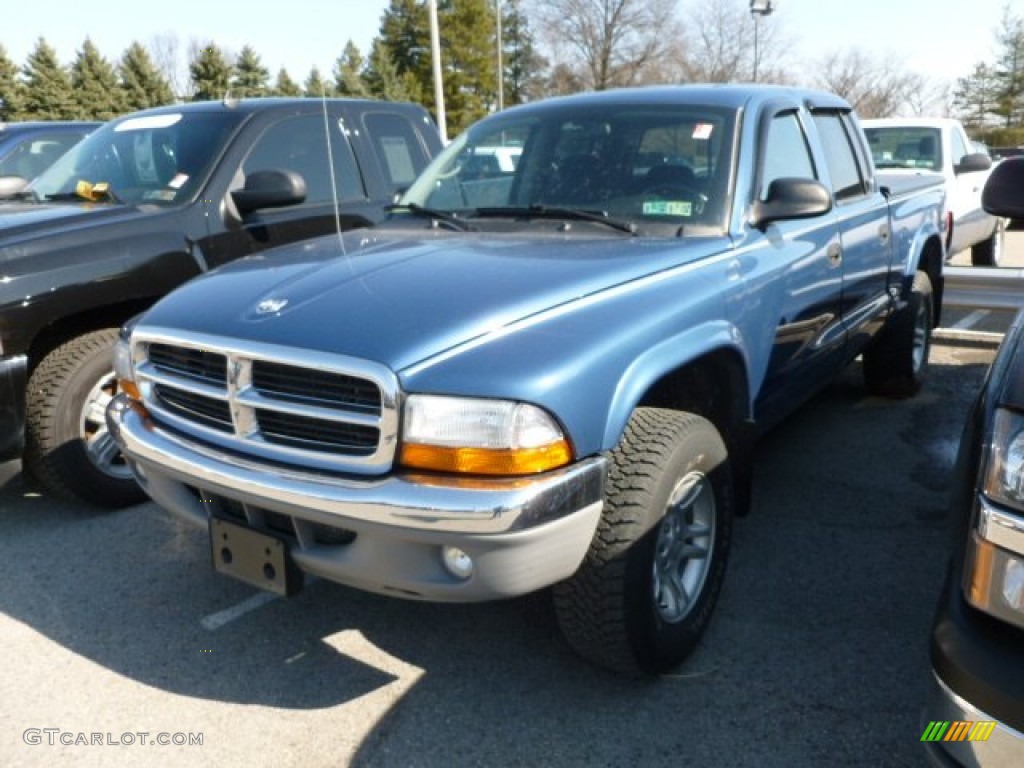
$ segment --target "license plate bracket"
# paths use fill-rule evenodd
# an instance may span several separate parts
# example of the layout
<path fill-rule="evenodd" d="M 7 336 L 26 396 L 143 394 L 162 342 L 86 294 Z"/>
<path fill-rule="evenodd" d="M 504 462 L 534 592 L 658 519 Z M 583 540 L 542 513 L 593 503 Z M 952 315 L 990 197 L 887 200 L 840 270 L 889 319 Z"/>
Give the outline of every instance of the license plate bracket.
<path fill-rule="evenodd" d="M 291 559 L 287 543 L 281 539 L 213 516 L 210 520 L 211 557 L 215 570 L 262 589 L 284 596 L 295 594 L 302 588 L 303 575 Z"/>

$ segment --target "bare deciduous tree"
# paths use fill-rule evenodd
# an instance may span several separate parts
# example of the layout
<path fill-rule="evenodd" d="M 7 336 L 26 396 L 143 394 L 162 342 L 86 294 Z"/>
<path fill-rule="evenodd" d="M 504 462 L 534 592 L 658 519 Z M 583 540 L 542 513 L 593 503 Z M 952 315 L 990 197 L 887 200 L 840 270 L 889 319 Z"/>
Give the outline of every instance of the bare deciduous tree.
<path fill-rule="evenodd" d="M 878 59 L 856 47 L 828 54 L 816 69 L 820 73 L 815 85 L 833 92 L 846 99 L 855 109 L 861 117 L 868 118 L 892 116 L 909 109 L 912 98 L 928 90 L 929 84 L 924 76 L 907 70 L 900 61 L 890 54 Z"/>
<path fill-rule="evenodd" d="M 533 10 L 551 53 L 549 57 L 554 67 L 563 65 L 562 72 L 571 71 L 585 87 L 598 90 L 619 86 L 635 85 L 663 78 L 663 66 L 666 59 L 677 53 L 682 43 L 681 28 L 676 17 L 674 0 L 535 0 Z"/>
<path fill-rule="evenodd" d="M 148 47 L 148 51 L 155 66 L 169 84 L 176 98 L 184 100 L 188 100 L 192 95 L 192 86 L 187 70 L 187 63 L 181 60 L 179 39 L 176 33 L 168 31 L 153 36 L 150 40 Z"/>
<path fill-rule="evenodd" d="M 684 10 L 686 54 L 682 69 L 683 79 L 693 82 L 724 82 L 747 81 L 756 79 L 762 82 L 785 83 L 791 80 L 784 65 L 787 50 L 792 46 L 784 37 L 778 14 L 752 18 L 747 0 L 689 0 Z M 757 36 L 756 50 L 754 44 L 755 28 Z"/>

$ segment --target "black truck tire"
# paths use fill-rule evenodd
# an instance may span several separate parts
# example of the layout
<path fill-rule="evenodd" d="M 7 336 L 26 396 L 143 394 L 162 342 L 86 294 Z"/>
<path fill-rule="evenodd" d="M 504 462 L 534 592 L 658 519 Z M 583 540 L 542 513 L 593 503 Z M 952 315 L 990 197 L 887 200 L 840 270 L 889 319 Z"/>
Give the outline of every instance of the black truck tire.
<path fill-rule="evenodd" d="M 917 271 L 914 277 L 908 303 L 892 317 L 873 344 L 863 354 L 863 373 L 866 388 L 870 393 L 881 396 L 902 398 L 914 396 L 921 389 L 927 370 L 933 321 L 933 294 L 931 281 L 926 271 Z"/>
<path fill-rule="evenodd" d="M 1004 249 L 1006 221 L 998 217 L 994 230 L 990 237 L 972 246 L 971 251 L 972 266 L 999 267 Z"/>
<path fill-rule="evenodd" d="M 71 339 L 50 352 L 32 372 L 28 384 L 26 416 L 26 446 L 23 459 L 24 469 L 47 491 L 68 500 L 80 500 L 107 507 L 122 507 L 142 501 L 145 497 L 108 432 L 103 414 L 104 406 L 116 392 L 117 384 L 112 371 L 112 350 L 117 337 L 118 329 L 102 329 Z"/>
<path fill-rule="evenodd" d="M 673 670 L 691 653 L 707 625 L 722 586 L 730 543 L 734 503 L 733 484 L 728 453 L 721 435 L 709 421 L 692 413 L 641 407 L 633 413 L 621 441 L 612 455 L 602 516 L 589 551 L 576 574 L 552 588 L 556 615 L 567 642 L 580 655 L 603 668 L 630 675 L 653 675 Z"/>

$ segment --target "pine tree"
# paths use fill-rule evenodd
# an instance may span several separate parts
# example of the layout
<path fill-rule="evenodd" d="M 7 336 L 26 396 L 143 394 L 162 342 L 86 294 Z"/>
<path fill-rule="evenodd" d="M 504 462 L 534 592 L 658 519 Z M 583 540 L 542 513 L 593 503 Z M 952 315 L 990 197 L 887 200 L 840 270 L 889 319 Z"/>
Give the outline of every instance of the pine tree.
<path fill-rule="evenodd" d="M 544 94 L 544 75 L 549 63 L 537 51 L 527 15 L 522 12 L 519 0 L 507 0 L 504 4 L 507 8 L 502 21 L 504 106 L 511 106 L 542 98 Z"/>
<path fill-rule="evenodd" d="M 281 68 L 278 73 L 272 91 L 275 96 L 290 97 L 299 97 L 303 95 L 302 88 L 292 79 L 284 68 Z"/>
<path fill-rule="evenodd" d="M 996 36 L 998 53 L 994 68 L 997 81 L 996 92 L 996 103 L 991 112 L 1002 118 L 1006 128 L 1024 125 L 1024 16 L 1017 16 L 1012 13 L 1011 6 L 1007 5 L 1004 9 L 1000 27 Z"/>
<path fill-rule="evenodd" d="M 118 66 L 118 72 L 121 84 L 123 106 L 126 112 L 174 103 L 175 99 L 168 81 L 158 72 L 147 51 L 139 42 L 133 42 L 124 52 Z"/>
<path fill-rule="evenodd" d="M 17 118 L 21 109 L 21 93 L 22 85 L 18 78 L 18 67 L 8 56 L 5 47 L 0 43 L 0 122 L 12 120 Z"/>
<path fill-rule="evenodd" d="M 335 92 L 341 96 L 364 98 L 370 94 L 363 76 L 365 63 L 358 47 L 349 39 L 342 54 L 338 59 L 334 67 Z"/>
<path fill-rule="evenodd" d="M 23 96 L 22 117 L 28 119 L 51 120 L 61 120 L 74 119 L 77 115 L 77 106 L 73 97 L 71 82 L 68 72 L 58 61 L 56 51 L 40 36 L 34 49 L 29 55 L 23 70 L 25 81 Z"/>
<path fill-rule="evenodd" d="M 449 136 L 454 136 L 483 116 L 496 104 L 497 78 L 495 49 L 496 23 L 493 4 L 490 0 L 448 0 L 439 10 L 439 26 L 444 31 L 442 56 L 443 86 Z"/>
<path fill-rule="evenodd" d="M 71 79 L 74 99 L 78 107 L 78 116 L 83 119 L 108 120 L 124 112 L 124 101 L 113 66 L 103 56 L 87 36 L 71 67 Z"/>
<path fill-rule="evenodd" d="M 333 94 L 329 85 L 324 81 L 318 68 L 314 66 L 311 70 L 304 84 L 304 94 L 306 97 L 319 98 L 325 95 L 329 97 Z"/>
<path fill-rule="evenodd" d="M 997 81 L 991 67 L 982 62 L 977 64 L 969 77 L 959 78 L 953 97 L 953 105 L 968 130 L 981 130 L 988 121 L 997 101 Z"/>
<path fill-rule="evenodd" d="M 429 33 L 429 19 L 427 3 L 417 0 L 391 0 L 390 4 L 383 14 L 379 31 L 379 36 L 374 43 L 374 48 L 380 43 L 388 48 L 389 57 L 399 75 L 411 72 L 420 83 L 426 84 L 430 82 L 431 72 L 431 59 Z"/>
<path fill-rule="evenodd" d="M 200 50 L 198 55 L 189 66 L 190 78 L 194 88 L 193 101 L 220 100 L 228 94 L 231 84 L 233 69 L 220 49 L 211 42 Z"/>
<path fill-rule="evenodd" d="M 369 96 L 389 101 L 418 101 L 418 84 L 410 72 L 404 76 L 399 74 L 397 68 L 390 55 L 390 49 L 378 39 L 373 46 L 368 64 L 366 68 L 365 80 Z"/>
<path fill-rule="evenodd" d="M 256 97 L 268 95 L 269 70 L 263 66 L 260 57 L 249 45 L 244 45 L 235 62 L 234 75 L 231 82 L 231 94 L 236 97 Z"/>

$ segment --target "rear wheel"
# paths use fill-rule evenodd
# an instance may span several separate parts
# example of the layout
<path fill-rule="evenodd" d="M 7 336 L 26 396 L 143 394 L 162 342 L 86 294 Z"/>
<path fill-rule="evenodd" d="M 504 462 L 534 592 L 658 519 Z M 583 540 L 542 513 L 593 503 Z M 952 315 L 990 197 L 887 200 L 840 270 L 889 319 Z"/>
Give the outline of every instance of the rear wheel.
<path fill-rule="evenodd" d="M 866 389 L 873 394 L 891 397 L 910 397 L 918 392 L 925 377 L 929 357 L 933 318 L 933 296 L 931 280 L 926 272 L 919 271 L 915 275 L 907 304 L 892 317 L 875 342 L 863 355 L 863 371 Z"/>
<path fill-rule="evenodd" d="M 1006 220 L 998 217 L 995 228 L 991 236 L 985 240 L 972 246 L 971 253 L 972 265 L 977 266 L 999 267 L 1001 263 L 1004 247 Z"/>
<path fill-rule="evenodd" d="M 105 506 L 118 507 L 140 502 L 145 498 L 106 426 L 105 408 L 117 391 L 117 383 L 112 368 L 112 350 L 117 337 L 117 329 L 107 329 L 89 333 L 66 342 L 49 353 L 33 371 L 28 383 L 26 445 L 23 466 L 46 490 L 64 498 L 78 499 Z"/>
<path fill-rule="evenodd" d="M 733 485 L 726 446 L 715 427 L 700 415 L 642 407 L 635 412 L 613 457 L 602 517 L 590 549 L 577 574 L 553 588 L 557 619 L 569 644 L 587 660 L 614 671 L 630 674 L 658 674 L 675 668 L 690 654 L 708 623 L 723 582 L 730 541 L 733 512 Z"/>

